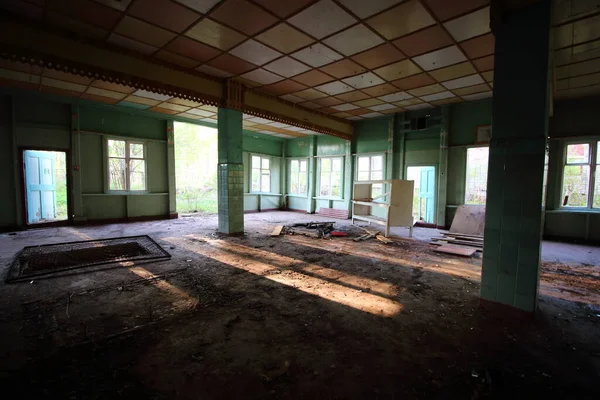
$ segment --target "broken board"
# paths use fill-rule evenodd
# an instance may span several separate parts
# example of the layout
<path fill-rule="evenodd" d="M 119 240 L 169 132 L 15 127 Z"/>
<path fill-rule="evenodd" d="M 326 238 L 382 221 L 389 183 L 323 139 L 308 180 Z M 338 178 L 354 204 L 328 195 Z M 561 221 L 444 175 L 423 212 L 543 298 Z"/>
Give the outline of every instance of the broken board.
<path fill-rule="evenodd" d="M 279 225 L 275 227 L 271 233 L 270 236 L 280 236 L 281 232 L 283 228 L 283 225 Z"/>
<path fill-rule="evenodd" d="M 477 250 L 477 249 L 471 247 L 467 247 L 447 244 L 433 250 L 437 252 L 456 255 L 468 257 L 473 255 Z"/>
<path fill-rule="evenodd" d="M 485 224 L 485 206 L 481 205 L 462 205 L 458 207 L 450 228 L 450 233 L 457 233 L 465 235 L 472 235 L 483 236 Z"/>

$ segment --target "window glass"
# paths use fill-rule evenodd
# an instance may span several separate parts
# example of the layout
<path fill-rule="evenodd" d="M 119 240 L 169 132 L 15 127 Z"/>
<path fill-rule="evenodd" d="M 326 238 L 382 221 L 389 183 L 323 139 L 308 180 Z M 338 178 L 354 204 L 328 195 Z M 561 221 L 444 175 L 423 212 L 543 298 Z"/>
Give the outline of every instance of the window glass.
<path fill-rule="evenodd" d="M 487 181 L 488 165 L 489 151 L 489 147 L 479 147 L 477 148 L 471 148 L 467 149 L 467 162 L 465 186 L 465 204 L 486 205 Z"/>
<path fill-rule="evenodd" d="M 582 144 L 572 144 L 567 146 L 567 157 L 566 164 L 574 164 L 589 163 L 590 157 L 590 147 L 588 143 L 584 143 Z"/>
<path fill-rule="evenodd" d="M 137 143 L 131 143 L 129 147 L 130 149 L 130 157 L 133 158 L 143 158 L 144 156 L 144 149 L 143 144 Z"/>
<path fill-rule="evenodd" d="M 124 158 L 125 156 L 125 141 L 111 140 L 107 140 L 108 146 L 108 153 L 109 157 L 117 157 Z"/>
<path fill-rule="evenodd" d="M 567 165 L 564 167 L 563 182 L 563 206 L 576 207 L 588 207 L 588 202 L 590 175 L 590 165 Z"/>
<path fill-rule="evenodd" d="M 145 190 L 145 160 L 131 159 L 130 162 L 130 167 L 129 171 L 130 175 L 130 190 L 134 191 L 138 191 Z"/>
<path fill-rule="evenodd" d="M 251 161 L 252 172 L 251 175 L 251 191 L 255 192 L 270 193 L 270 159 L 267 157 L 256 156 L 252 156 Z"/>
<path fill-rule="evenodd" d="M 126 190 L 126 160 L 117 158 L 109 158 L 109 189 L 116 191 L 122 191 Z"/>
<path fill-rule="evenodd" d="M 342 186 L 342 168 L 343 170 L 342 158 L 320 158 L 320 178 L 319 183 L 320 187 L 319 191 L 319 195 L 325 197 L 341 197 L 342 193 L 341 184 Z"/>

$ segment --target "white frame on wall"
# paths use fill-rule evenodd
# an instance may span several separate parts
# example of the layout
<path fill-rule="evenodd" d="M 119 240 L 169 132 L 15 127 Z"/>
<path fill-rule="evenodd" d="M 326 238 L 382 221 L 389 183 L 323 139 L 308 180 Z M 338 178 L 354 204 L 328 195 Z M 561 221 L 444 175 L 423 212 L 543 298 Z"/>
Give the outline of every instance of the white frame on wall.
<path fill-rule="evenodd" d="M 317 191 L 316 198 L 320 199 L 343 200 L 344 196 L 344 187 L 345 161 L 344 156 L 338 156 L 318 156 L 317 185 Z M 335 197 L 332 193 L 329 195 L 321 195 L 321 188 L 322 180 L 321 182 L 322 170 L 322 161 L 325 159 L 331 159 L 331 169 L 329 172 L 329 183 L 331 188 L 331 175 L 333 171 L 333 159 L 339 159 L 341 168 L 340 171 L 340 195 Z"/>
<path fill-rule="evenodd" d="M 560 197 L 559 208 L 566 210 L 579 210 L 600 212 L 600 204 L 595 208 L 593 203 L 595 190 L 595 179 L 597 170 L 600 165 L 600 158 L 598 158 L 598 147 L 600 144 L 600 138 L 593 138 L 595 139 L 577 140 L 568 140 L 563 142 L 562 157 L 562 163 L 560 177 L 560 184 L 559 188 L 560 192 Z M 575 206 L 563 205 L 564 199 L 564 174 L 566 166 L 577 166 L 579 165 L 589 165 L 590 171 L 588 181 L 588 187 L 587 206 Z M 587 163 L 567 163 L 567 153 L 569 145 L 576 145 L 579 144 L 589 144 L 589 159 Z"/>
<path fill-rule="evenodd" d="M 272 180 L 272 162 L 274 157 L 267 155 L 255 153 L 249 153 L 249 166 L 250 164 L 248 180 L 249 179 L 248 187 L 250 194 L 268 194 L 272 193 Z M 252 175 L 254 168 L 255 170 L 253 160 L 254 157 L 259 157 L 260 161 L 260 165 L 258 169 L 260 170 L 259 191 L 254 191 L 252 183 Z M 262 163 L 263 159 L 269 160 L 269 166 L 268 170 L 269 174 L 269 191 L 263 191 L 262 184 L 262 172 L 264 168 L 262 168 Z"/>
<path fill-rule="evenodd" d="M 286 193 L 293 196 L 308 197 L 309 179 L 309 159 L 305 157 L 296 157 L 287 159 L 288 165 L 286 188 Z M 292 169 L 291 165 L 293 161 L 299 161 L 298 180 L 299 180 L 302 173 L 301 168 L 301 163 L 304 162 L 306 163 L 306 170 L 304 171 L 306 182 L 306 186 L 305 191 L 300 193 L 296 193 L 291 191 L 292 177 Z"/>
<path fill-rule="evenodd" d="M 110 194 L 145 194 L 149 192 L 148 187 L 148 168 L 147 145 L 146 141 L 137 139 L 133 139 L 122 137 L 108 136 L 104 136 L 103 139 L 104 154 L 103 161 L 105 165 L 104 169 L 105 173 L 104 186 L 105 184 L 105 193 Z M 111 189 L 110 172 L 110 158 L 117 158 L 125 160 L 125 190 L 115 190 Z M 130 160 L 140 160 L 144 161 L 144 189 L 140 190 L 130 190 Z M 125 143 L 125 157 L 111 157 L 109 153 L 108 141 L 120 141 Z M 142 145 L 143 151 L 143 158 L 130 157 L 130 144 L 135 144 Z"/>

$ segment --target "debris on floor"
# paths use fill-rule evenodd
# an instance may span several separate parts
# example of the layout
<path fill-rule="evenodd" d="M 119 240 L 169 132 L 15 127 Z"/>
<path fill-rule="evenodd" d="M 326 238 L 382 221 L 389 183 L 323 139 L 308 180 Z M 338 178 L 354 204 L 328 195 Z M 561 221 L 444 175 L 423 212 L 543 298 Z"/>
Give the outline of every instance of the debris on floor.
<path fill-rule="evenodd" d="M 282 232 L 289 235 L 302 235 L 310 237 L 327 239 L 331 237 L 334 227 L 335 222 L 310 222 L 306 223 L 297 223 L 289 225 L 284 226 Z"/>
<path fill-rule="evenodd" d="M 474 253 L 483 251 L 483 244 L 484 240 L 483 236 L 448 232 L 449 233 L 444 233 L 442 237 L 432 238 L 431 244 L 445 248 L 447 245 L 451 245 L 451 249 L 455 249 L 460 247 L 466 249 L 462 252 L 466 254 L 472 249 Z M 439 249 L 435 249 L 436 252 L 446 252 Z"/>
<path fill-rule="evenodd" d="M 477 249 L 470 247 L 462 246 L 450 244 L 446 244 L 433 250 L 436 252 L 449 254 L 469 257 L 476 253 Z"/>
<path fill-rule="evenodd" d="M 382 235 L 380 231 L 371 231 L 366 229 L 362 227 L 358 227 L 361 229 L 366 233 L 352 240 L 356 241 L 355 242 L 367 240 L 373 238 L 374 238 L 380 241 L 385 244 L 389 244 L 394 242 L 390 239 Z"/>

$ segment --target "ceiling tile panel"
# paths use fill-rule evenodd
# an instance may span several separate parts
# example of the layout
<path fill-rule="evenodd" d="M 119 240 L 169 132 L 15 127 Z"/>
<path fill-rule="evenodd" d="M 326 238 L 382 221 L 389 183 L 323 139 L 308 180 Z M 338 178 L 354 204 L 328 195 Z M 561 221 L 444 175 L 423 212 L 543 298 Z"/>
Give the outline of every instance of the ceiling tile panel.
<path fill-rule="evenodd" d="M 120 106 L 130 108 L 139 109 L 144 110 L 149 108 L 150 106 L 138 103 L 131 102 L 127 101 L 122 101 L 117 104 Z"/>
<path fill-rule="evenodd" d="M 430 9 L 442 22 L 459 16 L 489 4 L 489 0 L 452 0 L 452 6 L 449 6 L 448 0 L 424 0 L 424 1 Z"/>
<path fill-rule="evenodd" d="M 459 42 L 490 32 L 490 18 L 489 14 L 491 10 L 487 7 L 453 20 L 444 23 L 444 26 L 454 38 Z"/>
<path fill-rule="evenodd" d="M 281 99 L 294 103 L 298 103 L 304 101 L 304 99 L 300 97 L 296 96 L 292 94 L 286 94 L 288 95 L 280 96 Z"/>
<path fill-rule="evenodd" d="M 335 97 L 326 97 L 326 98 L 315 100 L 314 102 L 325 107 L 329 107 L 337 105 L 344 103 L 344 101 L 340 100 Z"/>
<path fill-rule="evenodd" d="M 138 19 L 127 16 L 125 16 L 119 23 L 114 30 L 115 33 L 156 47 L 161 47 L 165 45 L 177 35 L 164 29 L 155 26 Z"/>
<path fill-rule="evenodd" d="M 352 102 L 359 101 L 365 99 L 366 99 L 370 96 L 360 91 L 356 90 L 356 91 L 346 93 L 338 95 L 336 97 L 345 102 Z"/>
<path fill-rule="evenodd" d="M 231 27 L 248 35 L 254 35 L 263 30 L 277 23 L 278 19 L 274 16 L 248 1 L 244 0 L 230 0 L 220 3 L 211 14 L 211 18 Z"/>
<path fill-rule="evenodd" d="M 83 22 L 88 22 L 96 26 L 107 30 L 111 30 L 121 17 L 121 13 L 114 9 L 105 6 L 90 0 L 80 0 L 76 1 L 68 0 L 49 0 L 46 5 L 47 11 L 54 11 L 69 16 L 78 21 Z"/>
<path fill-rule="evenodd" d="M 41 82 L 41 84 L 45 86 L 76 92 L 84 92 L 86 89 L 86 85 L 79 84 L 50 78 L 43 76 Z"/>
<path fill-rule="evenodd" d="M 471 86 L 483 83 L 485 83 L 479 74 L 475 74 L 467 76 L 448 81 L 442 82 L 445 87 L 452 90 L 464 87 Z"/>
<path fill-rule="evenodd" d="M 141 42 L 113 33 L 108 39 L 109 43 L 116 45 L 120 47 L 135 51 L 136 52 L 148 55 L 153 53 L 159 49 L 157 47 L 151 46 Z"/>
<path fill-rule="evenodd" d="M 375 118 L 383 116 L 384 114 L 377 112 L 369 112 L 371 113 L 362 114 L 361 116 L 364 118 Z"/>
<path fill-rule="evenodd" d="M 431 105 L 432 104 L 436 106 L 439 106 L 447 104 L 451 104 L 455 103 L 462 102 L 462 99 L 459 97 L 453 97 L 449 98 L 435 101 L 431 101 Z"/>
<path fill-rule="evenodd" d="M 435 24 L 435 20 L 431 16 L 418 0 L 409 0 L 383 13 L 369 19 L 367 23 L 388 40 L 391 40 L 407 34 Z"/>
<path fill-rule="evenodd" d="M 340 79 L 359 74 L 367 71 L 366 69 L 354 62 L 348 59 L 344 59 L 325 66 L 319 69 L 324 72 L 337 78 Z"/>
<path fill-rule="evenodd" d="M 427 102 L 438 100 L 446 99 L 448 98 L 455 97 L 455 96 L 452 92 L 448 91 L 438 93 L 424 96 L 421 97 L 421 99 Z"/>
<path fill-rule="evenodd" d="M 127 86 L 117 84 L 99 80 L 94 80 L 96 81 L 92 82 L 91 86 L 106 90 L 128 94 L 132 93 L 135 89 Z"/>
<path fill-rule="evenodd" d="M 358 116 L 370 113 L 372 111 L 367 108 L 361 108 L 357 109 L 348 111 L 349 114 L 356 116 Z"/>
<path fill-rule="evenodd" d="M 190 107 L 186 107 L 181 105 L 173 104 L 169 102 L 165 102 L 160 104 L 159 103 L 158 107 L 166 109 L 173 110 L 171 111 L 183 112 L 190 109 Z"/>
<path fill-rule="evenodd" d="M 151 111 L 163 114 L 172 115 L 178 114 L 178 112 L 176 111 L 163 108 L 159 107 L 160 106 L 156 106 L 148 109 L 150 111 Z"/>
<path fill-rule="evenodd" d="M 223 54 L 208 63 L 210 66 L 234 75 L 238 75 L 246 72 L 257 67 L 253 64 L 238 58 L 233 56 L 229 54 Z"/>
<path fill-rule="evenodd" d="M 141 97 L 133 95 L 130 95 L 123 100 L 130 103 L 141 104 L 148 106 L 153 106 L 159 104 L 160 104 L 161 101 L 151 99 L 143 97 Z"/>
<path fill-rule="evenodd" d="M 297 59 L 313 67 L 317 68 L 334 62 L 342 59 L 344 57 L 331 49 L 319 43 L 317 43 L 295 53 L 291 55 Z"/>
<path fill-rule="evenodd" d="M 65 72 L 57 70 L 46 68 L 43 73 L 44 77 L 47 77 L 59 80 L 75 83 L 87 86 L 92 82 L 92 79 L 84 76 L 72 74 Z"/>
<path fill-rule="evenodd" d="M 466 58 L 457 46 L 452 46 L 432 52 L 419 56 L 412 59 L 426 71 L 442 68 L 451 65 L 461 62 L 466 61 Z"/>
<path fill-rule="evenodd" d="M 89 93 L 85 93 L 81 95 L 81 99 L 109 104 L 115 104 L 120 101 L 117 99 L 102 96 L 94 95 Z"/>
<path fill-rule="evenodd" d="M 383 101 L 378 99 L 370 98 L 371 99 L 367 99 L 359 101 L 353 102 L 356 105 L 362 107 L 367 107 L 365 108 L 371 107 L 377 105 L 383 104 L 385 102 Z"/>
<path fill-rule="evenodd" d="M 396 92 L 398 93 L 394 93 L 380 97 L 378 98 L 381 100 L 386 102 L 393 103 L 403 100 L 409 99 L 413 97 L 413 96 L 408 93 L 404 92 Z"/>
<path fill-rule="evenodd" d="M 403 100 L 399 102 L 393 103 L 396 105 L 400 107 L 404 107 L 423 103 L 424 102 L 420 99 L 416 98 L 412 98 L 412 99 Z"/>
<path fill-rule="evenodd" d="M 160 101 L 165 101 L 172 97 L 171 96 L 159 94 L 160 93 L 155 93 L 150 91 L 142 90 L 141 89 L 134 92 L 133 95 L 140 97 L 142 97 Z"/>
<path fill-rule="evenodd" d="M 488 98 L 492 97 L 492 91 L 488 91 L 490 92 L 485 92 L 473 94 L 462 96 L 462 98 L 468 101 L 473 101 Z"/>
<path fill-rule="evenodd" d="M 196 108 L 192 108 L 187 111 L 187 113 L 205 117 L 209 117 L 215 114 L 215 113 L 208 111 Z"/>
<path fill-rule="evenodd" d="M 342 9 L 330 0 L 321 0 L 308 8 L 297 14 L 288 20 L 291 24 L 318 39 L 321 39 L 345 28 L 356 22 L 355 18 Z"/>
<path fill-rule="evenodd" d="M 485 57 L 476 60 L 472 60 L 476 68 L 480 71 L 486 71 L 490 70 L 494 68 L 494 56 L 493 55 Z"/>
<path fill-rule="evenodd" d="M 342 118 L 351 117 L 352 115 L 348 113 L 344 112 L 341 112 L 333 114 L 333 116 L 340 118 Z"/>
<path fill-rule="evenodd" d="M 184 113 L 179 114 L 178 117 L 187 118 L 189 119 L 198 120 L 202 118 L 203 117 L 187 113 L 184 112 Z"/>
<path fill-rule="evenodd" d="M 432 94 L 441 92 L 446 90 L 444 87 L 439 84 L 435 84 L 410 90 L 408 91 L 411 95 L 420 97 Z"/>
<path fill-rule="evenodd" d="M 379 97 L 392 93 L 397 92 L 397 88 L 395 86 L 386 83 L 386 84 L 381 85 L 368 88 L 361 90 L 364 92 L 372 96 L 373 97 Z"/>
<path fill-rule="evenodd" d="M 463 76 L 474 74 L 477 72 L 473 66 L 468 62 L 458 64 L 454 65 L 444 68 L 429 72 L 432 77 L 438 81 L 445 81 L 457 78 Z"/>
<path fill-rule="evenodd" d="M 417 110 L 433 108 L 433 106 L 429 104 L 425 103 L 420 104 L 411 106 L 406 106 L 405 108 L 412 111 Z"/>
<path fill-rule="evenodd" d="M 461 47 L 469 58 L 478 58 L 489 55 L 494 53 L 495 49 L 495 42 L 494 35 L 491 33 L 481 36 L 465 41 L 460 44 Z"/>
<path fill-rule="evenodd" d="M 314 40 L 296 29 L 285 23 L 277 25 L 256 37 L 257 40 L 276 49 L 277 50 L 285 54 L 291 53 L 298 49 L 306 46 L 314 42 Z"/>
<path fill-rule="evenodd" d="M 86 93 L 97 96 L 100 96 L 113 99 L 120 100 L 124 99 L 127 95 L 127 94 L 98 88 L 91 86 L 86 91 Z"/>
<path fill-rule="evenodd" d="M 492 71 L 488 71 L 481 74 L 482 76 L 486 81 L 487 82 L 493 82 L 493 78 L 494 72 Z"/>
<path fill-rule="evenodd" d="M 196 102 L 184 99 L 176 98 L 172 98 L 167 101 L 174 104 L 177 104 L 189 107 L 197 107 L 201 105 L 201 103 Z"/>
<path fill-rule="evenodd" d="M 332 108 L 339 111 L 348 111 L 358 109 L 359 107 L 353 104 L 345 103 L 347 104 L 342 104 L 334 106 Z"/>
<path fill-rule="evenodd" d="M 322 107 L 318 104 L 310 101 L 300 104 L 304 107 L 312 109 L 317 109 Z"/>
<path fill-rule="evenodd" d="M 221 53 L 219 50 L 183 36 L 179 36 L 165 47 L 165 49 L 183 56 L 202 62 L 206 61 L 215 57 Z"/>
<path fill-rule="evenodd" d="M 230 51 L 231 54 L 252 63 L 259 65 L 263 65 L 281 56 L 282 54 L 254 40 L 251 39 L 236 47 Z"/>
<path fill-rule="evenodd" d="M 385 111 L 393 109 L 396 109 L 397 107 L 391 104 L 384 103 L 384 104 L 369 107 L 370 110 L 375 111 Z"/>
<path fill-rule="evenodd" d="M 389 43 L 387 43 L 353 56 L 352 59 L 363 66 L 370 69 L 374 69 L 378 67 L 405 59 L 405 55 Z"/>
<path fill-rule="evenodd" d="M 323 85 L 317 86 L 316 89 L 330 95 L 335 95 L 344 93 L 349 92 L 354 90 L 354 88 L 340 81 L 335 81 Z"/>
<path fill-rule="evenodd" d="M 567 24 L 562 26 L 553 28 L 554 44 L 555 49 L 574 45 L 573 44 L 573 32 L 574 24 Z"/>
<path fill-rule="evenodd" d="M 298 11 L 316 1 L 316 0 L 274 0 L 252 0 L 256 3 L 261 5 L 279 17 L 284 18 Z"/>
<path fill-rule="evenodd" d="M 327 97 L 327 95 L 326 94 L 314 89 L 310 88 L 293 94 L 296 96 L 302 98 L 306 100 L 315 100 L 320 98 Z"/>
<path fill-rule="evenodd" d="M 369 29 L 363 25 L 359 24 L 347 29 L 324 40 L 324 43 L 339 52 L 347 56 L 349 56 L 375 47 L 385 42 L 379 36 L 375 34 Z"/>
<path fill-rule="evenodd" d="M 293 78 L 296 81 L 311 87 L 317 86 L 330 81 L 335 80 L 332 77 L 318 70 L 312 70 L 305 73 L 298 75 Z"/>
<path fill-rule="evenodd" d="M 157 58 L 167 62 L 187 68 L 193 68 L 199 65 L 199 61 L 195 60 L 173 53 L 165 50 L 159 50 L 154 56 Z"/>
<path fill-rule="evenodd" d="M 222 0 L 175 0 L 175 1 L 203 14 L 205 14 L 210 10 L 218 3 Z"/>
<path fill-rule="evenodd" d="M 199 14 L 179 4 L 169 0 L 135 0 L 128 9 L 128 14 L 137 17 L 154 24 L 170 30 L 181 33 L 199 18 Z"/>
<path fill-rule="evenodd" d="M 270 71 L 278 74 L 285 77 L 291 77 L 308 71 L 311 68 L 289 57 L 283 57 L 264 66 L 264 68 Z"/>
<path fill-rule="evenodd" d="M 586 42 L 600 38 L 600 29 L 597 28 L 600 26 L 600 15 L 596 15 L 596 16 L 588 18 L 583 19 L 574 23 L 573 34 L 573 40 L 574 44 L 578 44 Z M 595 7 L 600 7 L 600 4 L 596 4 Z"/>
<path fill-rule="evenodd" d="M 87 38 L 99 39 L 104 40 L 109 32 L 105 29 L 74 19 L 52 11 L 46 11 L 45 19 L 50 25 L 58 27 L 67 31 L 75 33 Z"/>
<path fill-rule="evenodd" d="M 366 73 L 355 76 L 348 78 L 342 80 L 349 85 L 356 89 L 361 89 L 378 85 L 385 83 L 383 80 L 371 72 Z"/>
<path fill-rule="evenodd" d="M 411 57 L 429 52 L 452 45 L 453 41 L 443 28 L 438 25 L 436 25 L 398 39 L 393 42 L 403 53 Z"/>
<path fill-rule="evenodd" d="M 209 19 L 203 19 L 188 30 L 185 35 L 196 40 L 220 49 L 223 50 L 228 50 L 243 41 L 247 37 L 223 25 Z"/>
<path fill-rule="evenodd" d="M 279 96 L 295 92 L 301 91 L 308 88 L 301 84 L 291 80 L 284 80 L 261 88 L 265 91 L 273 94 Z"/>
<path fill-rule="evenodd" d="M 0 7 L 8 10 L 12 13 L 20 15 L 33 20 L 43 20 L 43 8 L 23 1 L 8 0 L 0 1 Z"/>
<path fill-rule="evenodd" d="M 484 84 L 479 84 L 481 85 L 477 85 L 453 90 L 453 91 L 456 95 L 461 96 L 476 93 L 489 91 L 490 89 L 488 85 Z"/>
<path fill-rule="evenodd" d="M 417 74 L 422 72 L 420 68 L 409 59 L 407 59 L 402 61 L 383 67 L 374 70 L 375 73 L 384 79 L 388 81 L 393 81 Z"/>
<path fill-rule="evenodd" d="M 394 81 L 391 83 L 400 89 L 405 90 L 411 89 L 432 84 L 437 82 L 426 73 L 422 73 L 420 74 L 414 75 L 406 78 Z"/>
<path fill-rule="evenodd" d="M 556 67 L 555 74 L 557 79 L 561 79 L 586 74 L 594 73 L 600 71 L 600 59 L 594 59 L 557 68 Z"/>
<path fill-rule="evenodd" d="M 207 64 L 199 66 L 195 70 L 204 73 L 213 77 L 226 78 L 228 78 L 234 76 L 234 74 L 218 69 Z M 246 71 L 240 72 L 242 73 L 255 67 L 256 66 L 252 66 L 252 68 L 248 68 Z M 240 61 L 244 61 L 239 59 L 238 59 Z M 234 56 L 229 56 L 232 57 Z"/>
<path fill-rule="evenodd" d="M 375 1 L 359 0 L 338 0 L 340 4 L 344 6 L 360 18 L 363 19 L 389 8 L 405 0 L 379 0 Z"/>
<path fill-rule="evenodd" d="M 38 66 L 5 59 L 0 58 L 0 67 L 3 68 L 14 71 L 20 71 L 26 73 L 26 74 L 41 75 L 44 69 Z"/>

